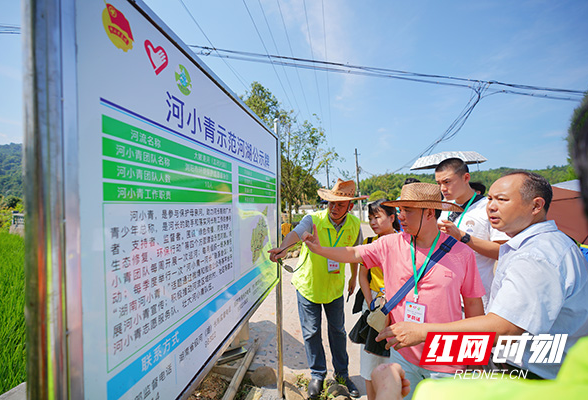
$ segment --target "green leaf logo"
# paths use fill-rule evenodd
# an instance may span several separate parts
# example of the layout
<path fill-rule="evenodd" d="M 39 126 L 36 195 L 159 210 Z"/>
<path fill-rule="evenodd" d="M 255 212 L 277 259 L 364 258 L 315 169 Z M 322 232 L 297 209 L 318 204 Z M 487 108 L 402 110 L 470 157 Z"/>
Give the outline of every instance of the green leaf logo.
<path fill-rule="evenodd" d="M 179 64 L 179 68 L 180 72 L 175 72 L 175 79 L 178 87 L 181 92 L 186 96 L 190 94 L 192 86 L 190 76 L 187 70 L 183 65 Z"/>

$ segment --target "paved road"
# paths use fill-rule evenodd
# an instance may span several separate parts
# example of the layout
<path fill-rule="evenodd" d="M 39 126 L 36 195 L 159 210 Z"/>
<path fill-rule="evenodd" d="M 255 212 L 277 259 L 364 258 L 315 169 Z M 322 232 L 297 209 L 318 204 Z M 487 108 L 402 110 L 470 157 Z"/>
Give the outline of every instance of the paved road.
<path fill-rule="evenodd" d="M 309 378 L 310 374 L 306 359 L 298 314 L 295 288 L 291 284 L 292 275 L 283 269 L 283 341 L 284 373 L 303 374 Z M 251 318 L 249 323 L 250 333 L 250 342 L 257 338 L 262 342 L 252 365 L 252 369 L 262 365 L 270 366 L 277 369 L 276 316 L 276 297 L 274 289 Z M 360 347 L 348 340 L 347 348 L 350 359 L 349 367 L 350 377 L 358 387 L 363 399 L 367 399 L 364 381 L 359 374 Z M 322 335 L 327 357 L 328 377 L 332 377 L 333 373 L 329 346 L 327 337 L 326 320 L 323 313 Z M 360 314 L 351 314 L 353 295 L 345 306 L 345 312 L 346 320 L 345 324 L 347 332 L 351 330 Z M 362 224 L 362 232 L 365 237 L 374 235 L 368 224 Z M 285 260 L 285 263 L 295 267 L 298 258 Z"/>

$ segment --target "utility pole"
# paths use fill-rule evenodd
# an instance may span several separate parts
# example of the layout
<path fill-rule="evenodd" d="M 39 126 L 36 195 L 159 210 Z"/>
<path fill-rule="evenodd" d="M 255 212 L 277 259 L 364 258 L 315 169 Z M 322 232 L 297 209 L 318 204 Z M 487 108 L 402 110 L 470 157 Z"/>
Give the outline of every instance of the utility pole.
<path fill-rule="evenodd" d="M 329 164 L 327 160 L 326 166 L 326 170 L 327 186 L 326 184 L 328 190 L 329 189 L 330 189 L 329 171 Z"/>
<path fill-rule="evenodd" d="M 355 148 L 355 152 L 356 170 L 357 190 L 358 196 L 361 195 L 359 183 L 360 183 L 359 178 L 359 172 L 358 155 L 357 148 Z M 362 215 L 362 204 L 361 200 L 358 200 L 359 208 L 359 217 L 361 221 Z"/>

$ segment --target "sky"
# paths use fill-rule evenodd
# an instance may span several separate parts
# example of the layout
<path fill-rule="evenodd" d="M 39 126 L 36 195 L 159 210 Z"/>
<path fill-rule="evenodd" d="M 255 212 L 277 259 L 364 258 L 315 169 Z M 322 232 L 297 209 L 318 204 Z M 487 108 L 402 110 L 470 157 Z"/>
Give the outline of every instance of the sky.
<path fill-rule="evenodd" d="M 149 0 L 144 1 L 185 44 L 256 53 L 289 56 L 354 65 L 471 79 L 466 85 L 474 86 L 474 81 L 494 81 L 524 85 L 588 91 L 588 2 L 583 0 L 565 1 L 450 1 L 423 0 L 415 2 L 372 0 L 229 0 L 202 1 L 180 0 Z M 395 79 L 302 69 L 269 64 L 199 55 L 200 59 L 237 95 L 243 95 L 253 81 L 258 81 L 276 96 L 284 109 L 293 109 L 299 121 L 308 119 L 325 130 L 328 147 L 333 147 L 344 160 L 335 163 L 330 170 L 330 180 L 345 173 L 355 176 L 355 148 L 361 170 L 360 179 L 389 172 L 408 173 L 414 159 L 447 130 L 467 105 L 474 92 L 471 88 L 440 85 Z M 432 151 L 476 151 L 489 160 L 479 166 L 480 170 L 502 167 L 538 169 L 567 163 L 566 137 L 571 115 L 582 97 L 577 95 L 570 101 L 493 92 L 506 87 L 493 84 L 486 91 L 459 132 L 450 140 L 439 143 Z M 22 35 L 0 34 L 0 144 L 23 142 L 22 101 Z M 21 25 L 20 4 L 12 0 L 1 0 L 0 24 Z M 326 186 L 326 175 L 322 172 L 315 177 Z M 318 114 L 320 122 L 311 115 Z"/>

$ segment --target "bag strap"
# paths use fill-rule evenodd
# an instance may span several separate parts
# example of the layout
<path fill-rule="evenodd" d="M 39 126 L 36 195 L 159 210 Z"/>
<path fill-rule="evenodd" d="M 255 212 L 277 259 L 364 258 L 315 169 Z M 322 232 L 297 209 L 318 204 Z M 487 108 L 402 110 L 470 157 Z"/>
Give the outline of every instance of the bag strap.
<path fill-rule="evenodd" d="M 365 244 L 371 244 L 373 241 L 377 236 L 372 236 L 367 238 L 367 243 Z M 368 275 L 367 280 L 368 278 L 368 283 L 371 283 L 372 279 L 371 269 L 368 269 Z"/>
<path fill-rule="evenodd" d="M 425 269 L 419 281 L 429 272 L 436 263 L 442 259 L 444 255 L 450 251 L 453 246 L 457 241 L 454 237 L 449 236 L 440 246 L 438 250 L 432 255 L 427 265 L 420 268 L 416 275 L 420 274 L 420 269 L 425 268 Z M 386 315 L 402 300 L 415 285 L 415 281 L 411 276 L 390 300 L 382 307 L 381 311 Z"/>

